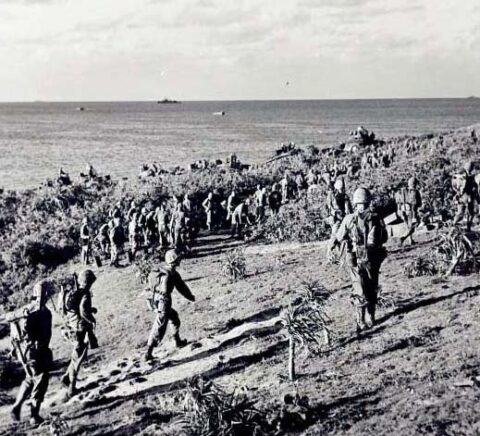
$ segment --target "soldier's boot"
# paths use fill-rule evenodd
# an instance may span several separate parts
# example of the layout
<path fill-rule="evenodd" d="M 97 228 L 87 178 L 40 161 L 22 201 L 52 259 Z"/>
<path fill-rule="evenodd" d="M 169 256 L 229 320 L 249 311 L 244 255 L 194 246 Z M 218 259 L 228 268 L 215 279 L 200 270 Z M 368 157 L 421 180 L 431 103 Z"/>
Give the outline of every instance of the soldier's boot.
<path fill-rule="evenodd" d="M 152 361 L 154 359 L 153 354 L 153 346 L 149 345 L 147 348 L 147 350 L 144 356 L 144 360 L 148 362 Z"/>
<path fill-rule="evenodd" d="M 76 387 L 76 380 L 72 380 L 68 389 L 67 396 L 69 398 L 71 398 L 76 395 L 78 391 Z"/>
<path fill-rule="evenodd" d="M 366 324 L 368 328 L 372 327 L 374 326 L 376 321 L 375 318 L 375 304 L 370 304 L 367 311 L 369 316 L 368 322 Z"/>
<path fill-rule="evenodd" d="M 70 380 L 68 372 L 61 377 L 60 381 L 63 386 L 68 387 L 70 386 Z"/>
<path fill-rule="evenodd" d="M 365 316 L 365 307 L 357 307 L 356 310 L 356 316 L 357 332 L 361 332 L 362 330 L 366 329 Z"/>
<path fill-rule="evenodd" d="M 38 425 L 44 422 L 44 420 L 39 414 L 39 406 L 33 405 L 33 404 L 29 407 L 31 407 L 31 414 L 30 423 L 33 425 Z"/>
<path fill-rule="evenodd" d="M 10 411 L 10 416 L 12 420 L 16 422 L 20 420 L 21 412 L 21 404 L 15 404 Z"/>
<path fill-rule="evenodd" d="M 174 334 L 174 338 L 175 342 L 177 348 L 181 348 L 185 347 L 188 343 L 188 341 L 184 339 L 181 339 L 181 338 L 178 332 Z"/>

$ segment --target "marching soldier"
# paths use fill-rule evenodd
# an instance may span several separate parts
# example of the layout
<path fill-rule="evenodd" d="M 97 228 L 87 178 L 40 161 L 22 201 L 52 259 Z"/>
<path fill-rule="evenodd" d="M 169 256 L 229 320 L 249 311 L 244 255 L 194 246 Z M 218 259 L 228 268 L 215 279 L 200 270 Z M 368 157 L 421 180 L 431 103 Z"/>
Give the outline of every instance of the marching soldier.
<path fill-rule="evenodd" d="M 345 183 L 343 178 L 338 178 L 334 184 L 333 190 L 329 190 L 327 197 L 327 202 L 328 218 L 327 220 L 331 226 L 331 243 L 329 246 L 330 249 L 328 255 L 330 259 L 333 257 L 333 249 L 339 245 L 335 238 L 336 233 L 342 221 L 346 215 L 353 212 L 352 206 L 349 198 L 345 191 Z"/>
<path fill-rule="evenodd" d="M 409 237 L 412 245 L 415 243 L 413 239 L 413 234 L 420 221 L 419 214 L 419 210 L 422 205 L 422 198 L 420 192 L 417 188 L 418 181 L 415 177 L 411 177 L 408 181 L 408 187 L 405 192 L 403 204 L 399 205 L 400 214 L 407 227 L 407 233 L 403 236 L 400 239 L 402 245 Z"/>
<path fill-rule="evenodd" d="M 231 237 L 233 238 L 237 237 L 238 239 L 242 238 L 243 234 L 243 230 L 246 224 L 252 225 L 249 215 L 249 211 L 250 199 L 246 199 L 240 202 L 235 209 L 232 215 L 232 222 Z"/>
<path fill-rule="evenodd" d="M 352 301 L 356 310 L 357 332 L 373 325 L 375 321 L 375 314 L 378 292 L 378 283 L 380 267 L 386 256 L 386 251 L 383 246 L 389 238 L 383 220 L 374 212 L 370 208 L 371 196 L 369 191 L 364 188 L 359 188 L 354 193 L 353 200 L 355 211 L 344 218 L 335 236 L 335 240 L 346 244 L 346 263 L 350 273 L 352 284 Z M 370 319 L 367 324 L 365 317 L 367 311 Z"/>
<path fill-rule="evenodd" d="M 452 224 L 458 225 L 462 220 L 466 215 L 467 227 L 467 231 L 470 231 L 475 211 L 475 203 L 479 202 L 480 199 L 478 190 L 478 186 L 472 173 L 473 167 L 473 162 L 467 162 L 464 167 L 464 171 L 462 173 L 455 176 L 452 184 L 456 193 L 455 198 L 457 205 L 457 211 Z"/>
<path fill-rule="evenodd" d="M 88 224 L 88 218 L 84 217 L 82 220 L 82 225 L 80 229 L 81 249 L 81 260 L 84 265 L 86 265 L 89 263 L 89 259 L 91 246 L 91 233 Z"/>
<path fill-rule="evenodd" d="M 115 218 L 110 221 L 111 228 L 110 229 L 109 234 L 111 250 L 110 266 L 118 266 L 119 256 L 123 249 L 125 241 L 125 236 L 123 228 L 121 225 L 120 218 Z"/>
<path fill-rule="evenodd" d="M 163 203 L 158 207 L 156 209 L 156 213 L 157 229 L 159 240 L 159 244 L 160 248 L 164 248 L 164 247 L 168 246 L 168 217 Z"/>
<path fill-rule="evenodd" d="M 170 322 L 174 329 L 174 339 L 177 347 L 181 347 L 187 344 L 186 340 L 181 339 L 179 332 L 181 323 L 178 314 L 172 307 L 172 293 L 175 288 L 187 299 L 192 302 L 196 300 L 189 288 L 185 283 L 176 269 L 179 265 L 181 260 L 180 255 L 176 250 L 168 250 L 165 256 L 165 264 L 160 266 L 159 270 L 151 272 L 148 278 L 149 288 L 149 297 L 147 301 L 150 309 L 156 312 L 156 317 L 148 339 L 145 360 L 149 361 L 153 359 L 153 350 L 162 340 L 165 334 L 168 323 Z"/>
<path fill-rule="evenodd" d="M 52 315 L 46 304 L 53 291 L 51 282 L 42 280 L 34 285 L 33 292 L 34 301 L 31 306 L 25 309 L 23 316 L 10 320 L 13 352 L 23 365 L 26 376 L 20 387 L 16 400 L 11 410 L 11 416 L 14 421 L 20 420 L 22 406 L 28 399 L 32 424 L 39 424 L 43 422 L 43 418 L 39 414 L 40 406 L 44 399 L 48 386 L 53 359 L 52 352 L 49 346 L 52 334 Z"/>
<path fill-rule="evenodd" d="M 272 215 L 276 215 L 278 212 L 281 206 L 282 202 L 282 195 L 278 188 L 278 184 L 274 183 L 272 186 L 272 190 L 270 194 L 269 193 L 268 201 L 271 212 Z"/>
<path fill-rule="evenodd" d="M 92 305 L 92 297 L 91 288 L 96 279 L 96 277 L 92 270 L 86 269 L 79 274 L 78 279 L 74 276 L 76 282 L 74 289 L 67 294 L 62 293 L 60 297 L 62 301 L 61 306 L 66 318 L 66 323 L 65 334 L 72 343 L 73 347 L 70 364 L 61 379 L 62 384 L 68 389 L 66 400 L 75 395 L 77 391 L 76 386 L 79 370 L 81 365 L 87 356 L 88 348 L 94 349 L 98 347 L 97 339 L 94 332 L 96 325 L 96 321 L 94 315 L 97 311 Z"/>

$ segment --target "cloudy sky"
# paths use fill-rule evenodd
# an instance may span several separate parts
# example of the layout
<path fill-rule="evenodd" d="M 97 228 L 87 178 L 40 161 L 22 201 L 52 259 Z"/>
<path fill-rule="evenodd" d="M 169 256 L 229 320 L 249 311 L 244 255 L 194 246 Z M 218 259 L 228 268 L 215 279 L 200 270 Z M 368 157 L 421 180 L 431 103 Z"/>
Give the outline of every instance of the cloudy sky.
<path fill-rule="evenodd" d="M 0 0 L 0 101 L 63 100 L 155 100 L 166 96 L 183 100 L 413 97 L 448 97 L 480 95 L 480 0 Z"/>

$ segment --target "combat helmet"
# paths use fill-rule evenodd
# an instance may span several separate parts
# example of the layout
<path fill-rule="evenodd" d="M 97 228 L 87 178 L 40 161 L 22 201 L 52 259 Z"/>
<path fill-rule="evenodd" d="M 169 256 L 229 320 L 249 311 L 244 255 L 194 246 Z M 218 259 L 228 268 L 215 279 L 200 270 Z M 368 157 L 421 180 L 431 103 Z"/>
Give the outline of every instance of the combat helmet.
<path fill-rule="evenodd" d="M 464 167 L 463 167 L 466 172 L 469 173 L 473 170 L 474 165 L 473 161 L 469 160 L 464 165 Z"/>
<path fill-rule="evenodd" d="M 165 255 L 165 262 L 170 265 L 174 264 L 176 262 L 180 259 L 181 255 L 179 254 L 177 250 L 173 249 L 169 250 L 168 250 Z"/>
<path fill-rule="evenodd" d="M 53 283 L 48 280 L 44 279 L 39 281 L 34 285 L 33 290 L 33 297 L 38 301 L 45 303 L 49 296 L 52 295 L 53 291 Z"/>
<path fill-rule="evenodd" d="M 370 203 L 371 199 L 371 195 L 368 189 L 362 187 L 360 188 L 356 188 L 358 189 L 354 192 L 353 199 L 353 203 L 356 204 L 366 204 Z"/>
<path fill-rule="evenodd" d="M 335 190 L 340 191 L 340 190 L 345 188 L 345 183 L 343 178 L 339 178 L 335 180 L 334 186 Z"/>
<path fill-rule="evenodd" d="M 418 180 L 413 176 L 408 179 L 408 187 L 411 189 L 415 188 L 416 184 L 417 186 Z"/>
<path fill-rule="evenodd" d="M 78 281 L 78 286 L 83 289 L 89 287 L 96 281 L 96 277 L 94 273 L 91 269 L 86 269 L 82 271 L 79 273 L 77 281 Z"/>

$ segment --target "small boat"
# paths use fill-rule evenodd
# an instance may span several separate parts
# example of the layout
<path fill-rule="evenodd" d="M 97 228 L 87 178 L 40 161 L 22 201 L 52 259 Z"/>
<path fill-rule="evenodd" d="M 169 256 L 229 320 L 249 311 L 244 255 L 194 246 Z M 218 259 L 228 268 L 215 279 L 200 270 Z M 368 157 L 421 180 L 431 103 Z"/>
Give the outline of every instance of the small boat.
<path fill-rule="evenodd" d="M 219 111 L 221 112 L 213 112 L 213 115 L 218 116 L 224 116 L 226 113 L 223 111 Z"/>
<path fill-rule="evenodd" d="M 80 111 L 84 111 L 85 109 L 83 106 L 81 107 L 77 107 L 76 110 Z"/>
<path fill-rule="evenodd" d="M 165 98 L 162 100 L 157 101 L 157 104 L 179 104 L 180 102 L 176 100 L 172 99 Z"/>

